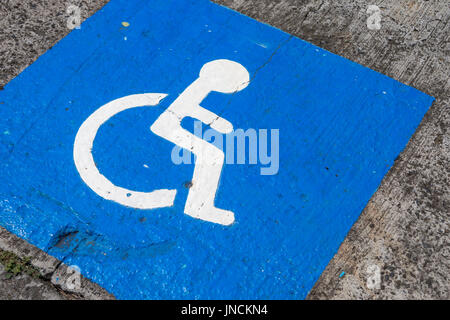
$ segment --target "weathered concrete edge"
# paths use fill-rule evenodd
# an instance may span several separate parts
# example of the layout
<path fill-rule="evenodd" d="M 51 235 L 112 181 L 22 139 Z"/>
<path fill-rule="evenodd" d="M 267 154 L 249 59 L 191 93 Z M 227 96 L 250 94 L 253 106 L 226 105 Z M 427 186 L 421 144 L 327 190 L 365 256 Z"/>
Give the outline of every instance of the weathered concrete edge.
<path fill-rule="evenodd" d="M 11 233 L 2 227 L 0 227 L 0 249 L 11 252 L 16 255 L 21 259 L 30 258 L 31 265 L 38 270 L 42 278 L 49 282 L 59 291 L 73 299 L 106 300 L 111 300 L 116 298 L 100 286 L 80 274 L 80 286 L 68 286 L 70 279 L 74 274 L 73 270 L 71 269 L 61 261 L 41 250 L 35 246 L 29 243 L 25 240 Z"/>

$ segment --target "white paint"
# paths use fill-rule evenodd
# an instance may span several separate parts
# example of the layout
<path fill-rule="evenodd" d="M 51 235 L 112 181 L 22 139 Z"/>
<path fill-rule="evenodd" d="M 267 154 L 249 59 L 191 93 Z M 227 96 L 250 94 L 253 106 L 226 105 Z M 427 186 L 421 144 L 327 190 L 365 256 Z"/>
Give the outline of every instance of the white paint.
<path fill-rule="evenodd" d="M 164 111 L 151 127 L 152 132 L 195 154 L 197 158 L 191 187 L 189 192 L 184 211 L 187 215 L 210 222 L 226 225 L 234 223 L 234 213 L 214 206 L 215 197 L 224 161 L 224 152 L 213 145 L 198 137 L 181 127 L 181 121 L 186 117 L 192 117 L 201 121 L 223 134 L 232 133 L 233 125 L 226 120 L 199 105 L 212 91 L 231 94 L 242 90 L 248 86 L 250 79 L 248 71 L 241 64 L 228 60 L 215 60 L 204 65 L 200 72 L 200 76 Z M 151 209 L 172 206 L 176 195 L 177 190 L 158 190 L 146 193 L 128 190 L 114 185 L 97 170 L 92 154 L 93 143 L 98 130 L 106 121 L 119 112 L 132 108 L 157 105 L 167 95 L 163 94 L 137 94 L 115 100 L 103 106 L 93 113 L 81 126 L 77 134 L 74 145 L 74 161 L 82 179 L 91 189 L 103 198 L 114 201 L 126 206 L 141 209 Z"/>
<path fill-rule="evenodd" d="M 367 20 L 367 26 L 369 30 L 380 30 L 381 28 L 381 9 L 376 5 L 369 5 L 366 13 L 370 15 Z"/>
<path fill-rule="evenodd" d="M 67 273 L 69 276 L 66 281 L 66 288 L 72 291 L 79 291 L 81 288 L 81 268 L 76 265 L 72 265 L 67 268 Z"/>
<path fill-rule="evenodd" d="M 373 290 L 375 289 L 379 290 L 381 287 L 381 270 L 379 266 L 374 264 L 367 266 L 367 271 L 368 277 L 366 282 L 367 288 Z"/>
<path fill-rule="evenodd" d="M 172 206 L 176 195 L 177 190 L 158 190 L 151 192 L 144 193 L 130 190 L 116 186 L 100 173 L 95 164 L 92 154 L 93 143 L 98 130 L 105 122 L 118 113 L 131 108 L 157 105 L 167 95 L 163 94 L 138 94 L 124 97 L 113 101 L 103 106 L 94 112 L 80 127 L 75 139 L 73 155 L 76 167 L 82 179 L 92 190 L 105 199 L 114 201 L 126 206 L 141 209 L 151 209 Z"/>
<path fill-rule="evenodd" d="M 80 29 L 81 19 L 81 8 L 75 5 L 69 5 L 66 10 L 66 13 L 69 14 L 66 25 L 70 30 L 76 29 Z"/>

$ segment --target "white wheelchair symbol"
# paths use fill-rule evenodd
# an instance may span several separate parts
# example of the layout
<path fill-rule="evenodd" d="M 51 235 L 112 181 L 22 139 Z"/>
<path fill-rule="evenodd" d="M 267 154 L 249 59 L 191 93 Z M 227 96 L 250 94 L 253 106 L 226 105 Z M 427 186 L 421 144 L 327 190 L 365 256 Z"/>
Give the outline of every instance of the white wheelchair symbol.
<path fill-rule="evenodd" d="M 233 212 L 214 207 L 214 202 L 224 161 L 224 152 L 213 145 L 187 131 L 181 127 L 182 118 L 191 117 L 201 121 L 221 133 L 226 134 L 233 131 L 233 124 L 199 105 L 212 91 L 230 94 L 246 89 L 250 81 L 249 73 L 241 64 L 228 60 L 216 60 L 203 65 L 198 78 L 167 108 L 151 126 L 150 130 L 155 134 L 191 152 L 196 155 L 196 162 L 192 182 L 184 209 L 184 213 L 194 218 L 223 225 L 231 225 L 235 220 Z M 110 102 L 96 110 L 80 127 L 75 139 L 73 155 L 76 167 L 83 181 L 96 193 L 105 199 L 114 201 L 125 206 L 140 209 L 153 209 L 173 206 L 177 190 L 162 189 L 151 192 L 141 192 L 129 190 L 115 185 L 99 172 L 94 161 L 92 153 L 93 144 L 98 130 L 107 121 L 115 115 L 125 110 L 133 108 L 158 105 L 168 94 L 147 93 L 127 96 Z"/>

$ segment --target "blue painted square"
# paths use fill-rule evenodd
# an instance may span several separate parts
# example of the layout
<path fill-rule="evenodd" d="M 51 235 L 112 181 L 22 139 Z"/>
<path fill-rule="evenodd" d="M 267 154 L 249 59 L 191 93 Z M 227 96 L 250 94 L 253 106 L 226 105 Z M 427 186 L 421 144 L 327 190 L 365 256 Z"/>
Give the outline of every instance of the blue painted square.
<path fill-rule="evenodd" d="M 68 264 L 79 266 L 82 273 L 120 298 L 177 299 L 293 299 L 305 298 L 420 122 L 433 101 L 431 97 L 380 74 L 275 29 L 205 0 L 114 0 L 71 33 L 0 91 L 0 213 L 0 225 Z M 152 134 L 148 128 L 195 79 L 204 64 L 217 58 L 237 61 L 249 71 L 252 80 L 246 89 L 232 95 L 211 93 L 201 105 L 243 129 L 279 129 L 279 173 L 271 176 L 260 175 L 261 165 L 224 165 L 215 203 L 218 207 L 233 211 L 237 220 L 232 226 L 224 226 L 192 218 L 183 213 L 188 190 L 184 185 L 192 179 L 193 165 L 174 165 L 171 160 L 173 144 Z M 100 171 L 117 185 L 144 192 L 163 188 L 178 189 L 174 207 L 151 210 L 132 209 L 98 196 L 81 179 L 73 160 L 74 139 L 80 126 L 95 110 L 115 99 L 139 93 L 164 93 L 169 95 L 157 107 L 131 109 L 114 116 L 99 130 L 92 153 Z M 122 27 L 122 21 L 130 22 L 130 27 Z M 192 122 L 182 124 L 191 131 Z"/>

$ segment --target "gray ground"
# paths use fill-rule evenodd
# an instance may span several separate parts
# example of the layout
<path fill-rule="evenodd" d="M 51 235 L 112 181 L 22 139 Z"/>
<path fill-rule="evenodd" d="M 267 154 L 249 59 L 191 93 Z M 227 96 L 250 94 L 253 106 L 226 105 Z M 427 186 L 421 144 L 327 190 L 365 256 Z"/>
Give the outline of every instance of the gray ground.
<path fill-rule="evenodd" d="M 408 146 L 389 173 L 310 294 L 309 299 L 450 299 L 450 293 L 450 219 L 450 93 L 449 89 L 450 59 L 450 3 L 446 0 L 321 0 L 214 0 L 219 3 L 274 26 L 421 90 L 435 97 L 436 101 Z M 66 7 L 70 3 L 63 0 L 1 0 L 0 5 L 0 86 L 7 83 L 70 31 L 66 27 Z M 4 279 L 4 267 L 0 267 L 0 298 L 8 299 L 19 298 L 47 299 L 58 298 L 110 298 L 101 289 L 83 279 L 83 289 L 68 295 L 69 290 L 55 280 L 63 277 L 65 266 L 6 232 L 0 228 L 0 249 L 16 252 L 19 257 L 31 256 L 36 258 L 32 262 L 44 276 L 38 279 L 23 275 L 8 280 Z M 368 30 L 366 23 L 368 5 L 378 5 L 382 11 L 382 29 L 377 31 Z M 69 2 L 81 6 L 83 18 L 90 16 L 108 0 L 74 1 Z M 373 275 L 366 270 L 374 265 L 381 269 L 381 284 L 379 288 L 369 289 L 366 282 Z"/>

